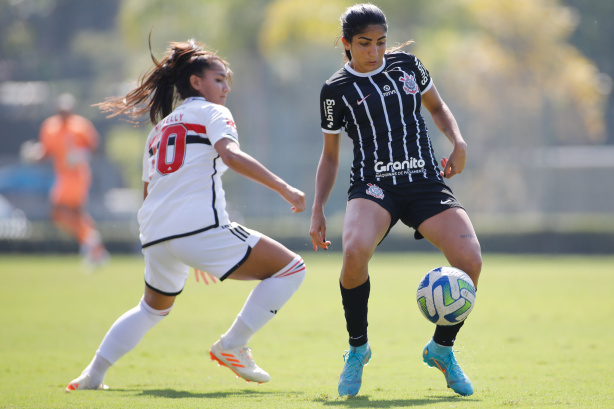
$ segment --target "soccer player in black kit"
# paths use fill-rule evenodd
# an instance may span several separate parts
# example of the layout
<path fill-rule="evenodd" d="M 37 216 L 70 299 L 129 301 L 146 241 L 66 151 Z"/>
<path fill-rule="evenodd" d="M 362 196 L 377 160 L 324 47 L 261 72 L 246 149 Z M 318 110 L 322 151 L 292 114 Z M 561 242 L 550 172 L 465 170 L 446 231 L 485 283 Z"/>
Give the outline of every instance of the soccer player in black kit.
<path fill-rule="evenodd" d="M 451 265 L 466 272 L 477 286 L 482 263 L 480 246 L 469 217 L 444 180 L 462 172 L 465 165 L 467 145 L 462 137 L 454 117 L 440 96 L 428 72 L 418 58 L 399 49 L 386 49 L 387 21 L 383 12 L 372 4 L 358 4 L 347 9 L 342 16 L 342 40 L 348 62 L 325 83 L 321 90 L 320 105 L 324 144 L 316 175 L 316 186 L 310 230 L 314 248 L 327 249 L 325 207 L 338 173 L 342 127 L 353 142 L 354 159 L 351 170 L 347 205 L 343 227 L 343 263 L 340 276 L 340 286 L 349 339 L 349 349 L 344 356 L 345 364 L 339 380 L 338 391 L 341 396 L 358 394 L 361 384 L 363 368 L 372 356 L 367 336 L 367 315 L 370 286 L 368 263 L 377 246 L 398 220 L 415 230 L 415 239 L 425 238 L 440 249 Z M 460 395 L 472 395 L 473 386 L 456 361 L 451 347 L 463 323 L 450 326 L 437 326 L 434 334 L 423 350 L 423 362 L 444 372 L 447 385 Z M 449 157 L 441 159 L 442 171 L 438 165 L 421 111 L 421 105 L 428 110 L 436 126 L 452 143 L 453 148 Z"/>

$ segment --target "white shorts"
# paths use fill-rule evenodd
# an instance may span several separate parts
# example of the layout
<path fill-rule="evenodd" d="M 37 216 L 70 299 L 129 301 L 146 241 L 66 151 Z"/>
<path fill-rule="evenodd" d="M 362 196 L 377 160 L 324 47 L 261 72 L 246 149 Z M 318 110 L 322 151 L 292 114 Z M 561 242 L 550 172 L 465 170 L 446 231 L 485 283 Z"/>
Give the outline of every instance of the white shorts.
<path fill-rule="evenodd" d="M 261 238 L 262 234 L 233 222 L 230 224 L 193 235 L 169 240 L 147 247 L 142 250 L 145 262 L 145 281 L 147 286 L 163 295 L 177 295 L 183 290 L 186 280 L 190 274 L 190 267 L 209 273 L 222 281 L 243 264 L 248 257 L 252 249 Z"/>

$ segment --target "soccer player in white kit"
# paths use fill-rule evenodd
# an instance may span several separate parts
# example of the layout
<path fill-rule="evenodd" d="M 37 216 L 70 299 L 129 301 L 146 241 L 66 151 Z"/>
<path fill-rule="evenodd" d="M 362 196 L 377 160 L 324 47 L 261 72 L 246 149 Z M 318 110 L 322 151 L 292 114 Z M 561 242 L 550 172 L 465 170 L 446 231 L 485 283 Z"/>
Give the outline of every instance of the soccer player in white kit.
<path fill-rule="evenodd" d="M 271 238 L 229 220 L 221 177 L 228 168 L 275 191 L 291 205 L 292 212 L 297 213 L 305 209 L 305 194 L 290 185 L 240 149 L 236 127 L 231 113 L 224 105 L 230 86 L 230 70 L 226 61 L 193 40 L 171 43 L 166 56 L 159 62 L 151 55 L 155 66 L 142 77 L 138 87 L 124 97 L 111 99 L 98 105 L 112 116 L 123 114 L 136 118 L 147 113 L 154 127 L 146 142 L 143 164 L 144 202 L 138 214 L 145 265 L 145 292 L 138 305 L 118 318 L 108 331 L 93 359 L 80 376 L 68 384 L 66 391 L 86 389 L 106 389 L 104 378 L 109 368 L 138 344 L 142 337 L 171 311 L 176 297 L 183 289 L 191 267 L 208 273 L 220 279 L 261 280 L 252 291 L 231 327 L 210 348 L 210 357 L 246 380 L 262 383 L 270 380 L 270 375 L 255 364 L 248 343 L 251 337 L 275 315 L 301 285 L 306 273 L 302 258 Z M 184 101 L 175 108 L 176 98 Z"/>

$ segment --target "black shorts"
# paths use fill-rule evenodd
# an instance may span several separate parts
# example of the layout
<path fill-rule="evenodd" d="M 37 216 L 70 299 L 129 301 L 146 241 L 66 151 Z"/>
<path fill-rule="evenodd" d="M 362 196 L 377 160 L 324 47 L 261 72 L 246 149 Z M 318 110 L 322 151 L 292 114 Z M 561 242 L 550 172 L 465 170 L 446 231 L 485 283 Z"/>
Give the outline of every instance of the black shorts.
<path fill-rule="evenodd" d="M 416 240 L 424 238 L 417 230 L 421 223 L 427 219 L 448 209 L 456 207 L 463 208 L 459 201 L 455 198 L 451 189 L 441 181 L 431 181 L 424 183 L 415 183 L 409 186 L 397 187 L 378 182 L 377 183 L 359 182 L 353 184 L 348 191 L 348 201 L 358 197 L 370 200 L 380 205 L 390 213 L 391 221 L 386 235 L 395 224 L 400 220 L 406 225 L 415 229 L 414 236 Z"/>

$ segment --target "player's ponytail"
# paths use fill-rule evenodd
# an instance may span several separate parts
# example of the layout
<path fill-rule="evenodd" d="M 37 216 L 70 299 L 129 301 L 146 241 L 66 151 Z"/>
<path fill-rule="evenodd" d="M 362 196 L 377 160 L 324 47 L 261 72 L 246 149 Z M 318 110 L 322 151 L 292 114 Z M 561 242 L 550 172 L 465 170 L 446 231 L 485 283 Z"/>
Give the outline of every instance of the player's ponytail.
<path fill-rule="evenodd" d="M 112 98 L 102 103 L 96 104 L 103 112 L 109 112 L 111 117 L 123 114 L 136 119 L 147 113 L 152 124 L 156 123 L 171 113 L 177 101 L 192 96 L 199 96 L 198 92 L 192 88 L 190 81 L 191 74 L 201 76 L 205 69 L 209 69 L 213 60 L 221 62 L 228 69 L 228 76 L 230 81 L 231 72 L 226 61 L 213 52 L 205 49 L 204 45 L 192 39 L 184 42 L 171 42 L 164 58 L 159 61 L 155 58 L 151 49 L 151 41 L 149 45 L 150 53 L 154 66 L 140 77 L 137 88 L 133 89 L 123 98 Z"/>

